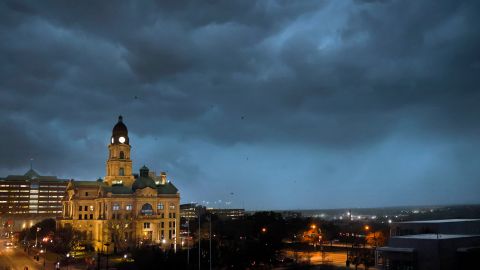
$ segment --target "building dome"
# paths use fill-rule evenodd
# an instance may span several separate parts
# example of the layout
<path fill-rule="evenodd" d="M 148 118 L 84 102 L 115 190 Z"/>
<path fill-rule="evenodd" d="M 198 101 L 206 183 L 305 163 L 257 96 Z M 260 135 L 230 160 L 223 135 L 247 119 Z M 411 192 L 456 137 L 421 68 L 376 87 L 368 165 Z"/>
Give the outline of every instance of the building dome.
<path fill-rule="evenodd" d="M 123 122 L 123 118 L 121 115 L 118 117 L 118 121 L 117 124 L 113 127 L 112 134 L 114 136 L 118 135 L 118 136 L 122 135 L 127 136 L 128 134 L 128 130 L 126 126 Z"/>
<path fill-rule="evenodd" d="M 116 124 L 113 128 L 112 133 L 112 144 L 115 143 L 124 143 L 128 144 L 129 142 L 128 134 L 128 130 L 126 126 L 123 122 L 123 118 L 121 115 L 118 117 L 118 121 Z"/>
<path fill-rule="evenodd" d="M 157 187 L 154 180 L 148 177 L 138 177 L 134 182 L 132 186 L 132 190 L 135 191 L 138 189 L 141 189 L 149 187 L 154 189 L 158 188 Z"/>

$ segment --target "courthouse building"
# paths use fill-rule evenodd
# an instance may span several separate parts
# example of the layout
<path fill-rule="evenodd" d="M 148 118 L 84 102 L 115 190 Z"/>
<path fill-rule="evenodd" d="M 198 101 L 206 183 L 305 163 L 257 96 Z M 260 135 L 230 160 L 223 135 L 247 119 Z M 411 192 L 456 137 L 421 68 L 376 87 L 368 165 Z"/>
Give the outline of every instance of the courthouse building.
<path fill-rule="evenodd" d="M 84 240 L 90 243 L 98 250 L 108 249 L 108 252 L 125 249 L 130 246 L 147 245 L 160 245 L 164 248 L 175 248 L 180 241 L 177 237 L 180 223 L 180 196 L 177 188 L 167 179 L 167 175 L 163 171 L 159 176 L 152 172 L 145 166 L 140 169 L 138 174 L 133 173 L 130 153 L 131 147 L 128 135 L 128 130 L 120 116 L 118 122 L 114 127 L 108 148 L 108 157 L 106 167 L 106 176 L 96 181 L 72 181 L 68 184 L 66 197 L 63 202 L 63 214 L 59 221 L 60 226 L 73 228 L 83 233 Z"/>

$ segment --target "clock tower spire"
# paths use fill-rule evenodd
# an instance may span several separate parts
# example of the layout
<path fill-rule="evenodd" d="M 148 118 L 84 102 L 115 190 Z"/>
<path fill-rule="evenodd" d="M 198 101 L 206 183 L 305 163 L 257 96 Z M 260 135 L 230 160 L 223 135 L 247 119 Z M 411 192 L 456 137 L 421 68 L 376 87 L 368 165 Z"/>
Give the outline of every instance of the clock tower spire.
<path fill-rule="evenodd" d="M 126 126 L 123 122 L 123 117 L 119 116 L 117 124 L 113 128 L 109 146 L 108 145 L 109 154 L 106 166 L 106 170 L 105 183 L 109 185 L 119 185 L 130 186 L 134 183 L 134 178 L 132 174 L 132 162 L 130 158 L 130 153 L 131 147 L 129 143 L 128 130 Z"/>

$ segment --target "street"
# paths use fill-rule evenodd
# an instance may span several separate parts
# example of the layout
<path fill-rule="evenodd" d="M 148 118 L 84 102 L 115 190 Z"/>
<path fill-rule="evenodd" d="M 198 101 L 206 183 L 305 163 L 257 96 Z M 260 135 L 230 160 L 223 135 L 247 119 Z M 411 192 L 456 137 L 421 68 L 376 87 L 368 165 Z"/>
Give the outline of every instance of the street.
<path fill-rule="evenodd" d="M 29 257 L 20 247 L 12 248 L 6 248 L 5 243 L 9 240 L 5 239 L 0 239 L 0 270 L 22 270 L 27 269 L 24 267 L 28 267 L 28 270 L 42 270 L 44 261 L 41 255 L 39 261 L 33 260 L 33 253 Z M 54 262 L 45 261 L 45 270 L 55 270 Z"/>
<path fill-rule="evenodd" d="M 33 260 L 33 255 L 31 259 L 19 248 L 5 248 L 6 239 L 2 239 L 0 242 L 0 269 L 3 270 L 11 269 L 12 270 L 24 270 L 26 266 L 30 270 L 38 270 L 42 269 L 42 265 L 40 261 L 38 262 Z"/>
<path fill-rule="evenodd" d="M 338 267 L 345 267 L 346 255 L 345 251 L 328 251 L 323 253 L 323 255 L 321 251 L 312 251 L 310 252 L 306 251 L 302 251 L 284 250 L 286 256 L 295 260 L 295 259 L 299 262 L 304 262 L 309 263 L 312 265 L 320 265 L 325 264 L 332 265 Z M 359 265 L 356 269 L 365 269 L 364 265 Z M 355 268 L 352 264 L 349 268 L 353 269 Z M 368 269 L 375 269 L 373 266 Z"/>

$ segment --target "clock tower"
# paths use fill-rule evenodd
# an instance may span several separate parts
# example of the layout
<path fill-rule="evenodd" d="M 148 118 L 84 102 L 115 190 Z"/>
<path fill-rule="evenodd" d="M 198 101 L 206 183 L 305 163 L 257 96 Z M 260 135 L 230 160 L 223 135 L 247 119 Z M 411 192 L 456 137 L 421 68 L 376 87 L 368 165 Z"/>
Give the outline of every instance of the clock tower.
<path fill-rule="evenodd" d="M 119 116 L 117 124 L 113 128 L 109 146 L 108 145 L 109 153 L 106 168 L 105 184 L 110 185 L 117 185 L 130 186 L 134 183 L 134 178 L 132 174 L 132 162 L 130 158 L 130 153 L 131 147 L 129 143 L 128 130 L 126 126 L 123 122 L 122 116 Z"/>

